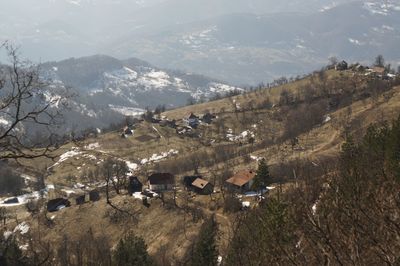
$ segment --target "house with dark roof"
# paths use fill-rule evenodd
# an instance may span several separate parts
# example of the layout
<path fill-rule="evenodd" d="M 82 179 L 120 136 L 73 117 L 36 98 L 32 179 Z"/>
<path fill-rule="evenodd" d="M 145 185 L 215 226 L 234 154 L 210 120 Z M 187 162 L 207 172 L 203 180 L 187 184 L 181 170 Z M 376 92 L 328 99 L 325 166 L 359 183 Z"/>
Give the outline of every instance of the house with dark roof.
<path fill-rule="evenodd" d="M 100 199 L 100 194 L 98 190 L 93 190 L 89 192 L 89 200 L 93 202 L 101 200 Z"/>
<path fill-rule="evenodd" d="M 343 60 L 343 61 L 340 62 L 335 65 L 335 70 L 339 71 L 343 71 L 348 69 L 348 64 L 347 62 Z"/>
<path fill-rule="evenodd" d="M 200 123 L 199 117 L 192 113 L 191 113 L 189 117 L 188 118 L 188 125 L 193 128 L 197 128 L 197 127 Z"/>
<path fill-rule="evenodd" d="M 50 212 L 54 212 L 66 207 L 70 207 L 71 205 L 70 201 L 68 199 L 62 198 L 58 198 L 50 200 L 47 203 L 47 210 Z"/>
<path fill-rule="evenodd" d="M 148 177 L 148 181 L 147 183 L 150 190 L 157 191 L 165 191 L 172 190 L 175 184 L 175 180 L 173 175 L 169 173 L 154 173 Z"/>
<path fill-rule="evenodd" d="M 225 181 L 229 189 L 243 193 L 244 192 L 251 190 L 252 185 L 253 185 L 256 172 L 251 170 L 242 170 L 238 172 L 235 175 Z"/>
<path fill-rule="evenodd" d="M 131 194 L 135 193 L 136 192 L 141 192 L 142 190 L 143 185 L 138 178 L 139 177 L 134 176 L 130 176 L 129 178 L 128 193 Z"/>
<path fill-rule="evenodd" d="M 208 112 L 207 113 L 203 115 L 202 120 L 204 123 L 211 124 L 213 119 L 217 118 L 216 117 L 216 116 Z"/>
<path fill-rule="evenodd" d="M 78 196 L 75 199 L 76 205 L 80 205 L 84 204 L 89 201 L 89 195 L 87 194 L 82 194 Z"/>

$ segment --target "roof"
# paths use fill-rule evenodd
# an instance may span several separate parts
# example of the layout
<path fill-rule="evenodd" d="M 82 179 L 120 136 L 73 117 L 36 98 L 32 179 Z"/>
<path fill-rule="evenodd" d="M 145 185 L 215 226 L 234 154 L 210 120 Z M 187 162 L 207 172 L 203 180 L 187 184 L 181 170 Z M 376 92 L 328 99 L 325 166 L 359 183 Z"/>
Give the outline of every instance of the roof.
<path fill-rule="evenodd" d="M 203 117 L 204 119 L 206 117 L 211 118 L 215 118 L 215 115 L 212 114 L 208 112 L 204 114 Z"/>
<path fill-rule="evenodd" d="M 189 117 L 189 119 L 198 119 L 198 118 L 195 114 L 191 113 Z"/>
<path fill-rule="evenodd" d="M 174 184 L 174 177 L 172 174 L 168 173 L 155 173 L 151 175 L 148 178 L 149 183 L 153 185 L 164 184 Z"/>
<path fill-rule="evenodd" d="M 208 183 L 209 185 L 209 182 L 200 178 L 197 178 L 193 181 L 192 186 L 196 187 L 200 189 L 204 189 L 207 185 Z"/>
<path fill-rule="evenodd" d="M 183 182 L 185 185 L 186 186 L 191 186 L 192 184 L 197 178 L 201 178 L 201 176 L 200 175 L 197 175 L 193 176 L 184 176 L 183 178 Z"/>
<path fill-rule="evenodd" d="M 236 174 L 227 180 L 226 181 L 226 182 L 240 187 L 244 185 L 250 181 L 254 178 L 256 174 L 254 171 L 250 170 L 243 170 L 236 173 Z"/>

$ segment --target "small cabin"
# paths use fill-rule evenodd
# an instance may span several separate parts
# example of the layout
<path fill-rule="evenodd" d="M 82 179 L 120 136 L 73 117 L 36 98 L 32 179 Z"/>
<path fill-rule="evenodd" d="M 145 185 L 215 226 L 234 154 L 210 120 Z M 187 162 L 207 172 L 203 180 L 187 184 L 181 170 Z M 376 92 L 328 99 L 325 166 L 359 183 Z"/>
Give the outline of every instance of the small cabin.
<path fill-rule="evenodd" d="M 148 177 L 148 186 L 150 190 L 155 191 L 165 191 L 172 190 L 175 184 L 174 176 L 172 174 L 168 173 L 154 173 Z"/>
<path fill-rule="evenodd" d="M 188 125 L 193 128 L 198 128 L 196 127 L 200 124 L 199 120 L 199 117 L 192 113 L 191 113 L 189 117 L 188 118 Z"/>
<path fill-rule="evenodd" d="M 335 66 L 335 70 L 339 71 L 343 71 L 348 69 L 348 63 L 346 61 L 342 61 L 338 63 Z"/>
<path fill-rule="evenodd" d="M 67 199 L 61 198 L 57 198 L 55 199 L 49 200 L 47 203 L 47 211 L 52 212 L 58 211 L 63 208 L 68 207 L 72 206 L 71 205 L 70 201 Z"/>
<path fill-rule="evenodd" d="M 82 205 L 86 203 L 87 201 L 88 203 L 89 197 L 89 196 L 85 194 L 84 194 L 77 196 L 75 199 L 76 205 Z"/>
<path fill-rule="evenodd" d="M 195 176 L 184 176 L 182 182 L 184 186 L 187 190 L 191 190 L 192 188 L 192 184 L 197 178 L 201 178 L 203 176 L 197 175 L 193 175 Z"/>
<path fill-rule="evenodd" d="M 89 192 L 89 200 L 93 202 L 101 200 L 100 199 L 100 195 L 99 191 L 95 190 L 93 190 Z"/>
<path fill-rule="evenodd" d="M 215 120 L 216 116 L 208 112 L 207 113 L 203 115 L 202 120 L 204 123 L 211 124 L 214 118 Z"/>
<path fill-rule="evenodd" d="M 197 193 L 198 194 L 204 195 L 208 195 L 212 194 L 214 190 L 214 186 L 209 182 L 205 180 L 200 178 L 196 178 L 191 185 L 192 185 L 193 189 L 193 191 Z"/>
<path fill-rule="evenodd" d="M 128 193 L 131 194 L 135 193 L 136 192 L 141 192 L 142 190 L 143 185 L 138 178 L 139 177 L 134 176 L 130 176 L 129 178 Z"/>
<path fill-rule="evenodd" d="M 242 170 L 238 172 L 235 175 L 225 181 L 229 189 L 242 193 L 251 190 L 252 184 L 253 186 L 255 175 L 256 177 L 256 172 L 251 170 Z"/>

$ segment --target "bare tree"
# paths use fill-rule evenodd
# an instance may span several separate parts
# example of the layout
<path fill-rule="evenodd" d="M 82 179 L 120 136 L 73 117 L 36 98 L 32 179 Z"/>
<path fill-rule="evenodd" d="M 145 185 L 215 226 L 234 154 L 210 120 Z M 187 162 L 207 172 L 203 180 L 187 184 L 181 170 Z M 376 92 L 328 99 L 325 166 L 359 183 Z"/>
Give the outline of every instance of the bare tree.
<path fill-rule="evenodd" d="M 40 67 L 28 62 L 21 60 L 17 49 L 7 43 L 0 46 L 0 50 L 4 51 L 8 54 L 9 61 L 9 65 L 0 65 L 0 159 L 18 159 L 25 158 L 29 159 L 46 156 L 49 157 L 49 153 L 54 149 L 53 143 L 55 139 L 54 128 L 62 122 L 60 111 L 61 107 L 65 106 L 66 92 L 64 88 L 57 88 L 48 81 L 45 81 L 40 75 Z M 41 132 L 45 137 L 46 141 L 41 143 L 34 143 L 32 130 Z M 56 105 L 58 108 L 51 108 Z"/>
<path fill-rule="evenodd" d="M 119 194 L 121 193 L 121 189 L 126 188 L 127 184 L 127 177 L 126 175 L 129 171 L 129 169 L 126 163 L 126 162 L 119 160 L 109 158 L 102 164 L 103 172 L 107 186 L 111 183 L 116 193 Z"/>

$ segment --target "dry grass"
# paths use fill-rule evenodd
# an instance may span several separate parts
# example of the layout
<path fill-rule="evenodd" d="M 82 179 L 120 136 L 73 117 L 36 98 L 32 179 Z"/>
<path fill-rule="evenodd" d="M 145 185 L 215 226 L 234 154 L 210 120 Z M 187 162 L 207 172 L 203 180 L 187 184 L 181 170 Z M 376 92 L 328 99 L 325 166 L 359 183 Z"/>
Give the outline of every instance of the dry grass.
<path fill-rule="evenodd" d="M 176 134 L 174 129 L 146 123 L 140 124 L 133 137 L 122 139 L 119 132 L 111 132 L 92 139 L 88 139 L 80 143 L 68 144 L 60 148 L 55 155 L 60 155 L 77 146 L 86 154 L 97 156 L 95 161 L 80 155 L 69 159 L 54 168 L 54 172 L 47 177 L 47 182 L 66 186 L 76 182 L 85 170 L 94 169 L 99 166 L 99 162 L 109 157 L 114 157 L 138 163 L 142 159 L 174 149 L 179 151 L 179 155 L 165 160 L 176 163 L 183 162 L 192 155 L 202 152 L 211 152 L 215 147 L 229 143 L 225 138 L 227 129 L 232 128 L 235 134 L 251 129 L 256 133 L 256 144 L 265 139 L 273 139 L 282 135 L 284 128 L 284 118 L 281 107 L 238 113 L 234 113 L 233 99 L 243 107 L 252 101 L 256 103 L 263 101 L 267 97 L 274 103 L 278 103 L 280 93 L 285 90 L 297 93 L 300 87 L 309 85 L 311 80 L 305 79 L 268 90 L 253 92 L 248 94 L 169 111 L 164 114 L 170 118 L 181 119 L 191 112 L 201 114 L 207 111 L 217 113 L 219 121 L 224 121 L 224 129 L 217 127 L 218 121 L 209 126 L 202 126 L 199 131 L 204 134 L 201 139 L 182 138 Z M 164 248 L 170 257 L 182 258 L 186 249 L 197 234 L 200 224 L 193 223 L 190 216 L 180 210 L 164 208 L 159 201 L 153 201 L 150 208 L 145 208 L 140 201 L 124 196 L 118 196 L 113 199 L 117 205 L 125 207 L 135 213 L 138 223 L 127 221 L 121 224 L 111 223 L 107 215 L 110 208 L 104 200 L 79 207 L 75 206 L 56 213 L 55 226 L 45 231 L 44 238 L 56 244 L 65 233 L 72 237 L 78 237 L 82 231 L 92 229 L 97 234 L 106 234 L 114 245 L 126 231 L 132 230 L 146 240 L 151 254 L 155 254 Z M 299 136 L 299 144 L 293 149 L 289 143 L 281 143 L 259 148 L 250 154 L 256 156 L 265 157 L 270 165 L 277 165 L 305 159 L 318 162 L 320 158 L 336 157 L 344 140 L 343 124 L 351 124 L 351 132 L 358 137 L 373 122 L 395 119 L 400 112 L 400 87 L 396 87 L 376 99 L 368 98 L 362 101 L 353 102 L 350 106 L 335 111 L 329 114 L 331 121 L 315 127 L 311 130 Z M 257 168 L 257 162 L 244 160 L 243 156 L 236 156 L 224 162 L 216 163 L 212 166 L 198 169 L 206 179 L 211 180 L 222 171 L 227 169 L 233 171 L 245 168 Z M 223 235 L 219 243 L 223 250 L 229 243 L 229 228 L 232 217 L 226 216 L 218 208 L 215 213 Z M 29 169 L 38 172 L 53 164 L 51 160 L 41 159 L 21 162 Z M 209 209 L 216 203 L 208 197 L 198 196 L 190 204 L 201 207 L 208 216 L 214 212 Z M 99 143 L 100 148 L 85 151 L 85 146 L 92 143 Z M 331 70 L 328 74 L 328 79 L 340 78 L 340 73 Z M 16 210 L 21 219 L 28 219 L 24 209 L 20 208 Z M 251 146 L 247 143 L 237 143 L 237 151 Z M 203 145 L 201 141 L 216 140 L 211 146 Z M 64 178 L 69 175 L 76 176 L 77 180 L 70 181 Z M 182 171 L 178 177 L 193 173 Z M 145 167 L 152 170 L 155 165 L 151 164 Z M 182 199 L 178 199 L 178 205 L 182 203 Z M 251 128 L 256 123 L 258 128 Z M 344 75 L 350 75 L 347 71 Z"/>

